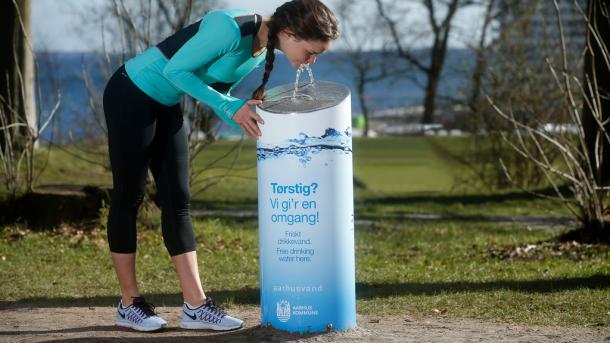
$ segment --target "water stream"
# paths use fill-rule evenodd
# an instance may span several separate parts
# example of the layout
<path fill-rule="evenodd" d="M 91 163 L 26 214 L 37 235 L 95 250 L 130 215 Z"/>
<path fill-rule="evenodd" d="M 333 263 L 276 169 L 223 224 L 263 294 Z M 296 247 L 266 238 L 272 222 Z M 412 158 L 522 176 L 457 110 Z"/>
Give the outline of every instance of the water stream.
<path fill-rule="evenodd" d="M 297 70 L 296 76 L 294 84 L 294 90 L 292 95 L 292 99 L 293 101 L 297 100 L 297 97 L 299 89 L 299 83 L 302 72 L 305 70 L 307 71 L 309 79 L 309 83 L 304 87 L 310 86 L 315 87 L 314 81 L 313 72 L 309 64 L 302 64 Z"/>

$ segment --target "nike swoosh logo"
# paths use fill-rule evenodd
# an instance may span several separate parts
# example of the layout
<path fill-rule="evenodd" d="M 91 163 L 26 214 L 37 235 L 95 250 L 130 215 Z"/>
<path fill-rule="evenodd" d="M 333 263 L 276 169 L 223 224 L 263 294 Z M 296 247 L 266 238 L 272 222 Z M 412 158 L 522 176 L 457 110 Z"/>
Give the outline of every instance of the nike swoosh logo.
<path fill-rule="evenodd" d="M 193 320 L 196 320 L 196 315 L 192 315 L 183 310 L 183 311 L 187 316 Z"/>
<path fill-rule="evenodd" d="M 120 317 L 121 316 L 124 320 L 125 318 L 125 314 L 120 311 L 117 311 Z"/>

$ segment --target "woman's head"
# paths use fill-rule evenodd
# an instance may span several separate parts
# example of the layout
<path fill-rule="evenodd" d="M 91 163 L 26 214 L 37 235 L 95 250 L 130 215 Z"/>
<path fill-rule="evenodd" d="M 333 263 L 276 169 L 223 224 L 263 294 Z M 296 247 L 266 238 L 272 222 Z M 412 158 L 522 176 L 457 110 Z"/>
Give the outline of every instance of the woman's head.
<path fill-rule="evenodd" d="M 333 41 L 337 39 L 339 34 L 338 22 L 331 10 L 318 0 L 292 0 L 278 7 L 270 19 L 268 26 L 267 56 L 262 84 L 253 92 L 252 99 L 264 99 L 264 90 L 272 70 L 275 57 L 274 48 L 282 50 L 291 64 L 296 68 L 301 64 L 314 63 L 316 56 L 329 48 Z"/>

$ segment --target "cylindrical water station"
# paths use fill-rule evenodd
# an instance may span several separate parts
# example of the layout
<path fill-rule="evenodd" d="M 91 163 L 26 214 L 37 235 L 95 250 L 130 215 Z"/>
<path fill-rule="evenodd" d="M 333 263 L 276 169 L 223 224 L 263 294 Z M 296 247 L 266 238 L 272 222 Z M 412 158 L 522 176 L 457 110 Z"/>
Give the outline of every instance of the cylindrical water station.
<path fill-rule="evenodd" d="M 317 81 L 305 86 L 294 96 L 294 85 L 279 86 L 267 91 L 265 100 L 256 110 L 266 123 L 260 126 L 262 133 L 257 142 L 258 199 L 261 305 L 261 324 L 292 332 L 317 332 L 331 330 L 343 331 L 356 326 L 354 232 L 351 108 L 351 99 L 349 89 L 335 82 Z"/>

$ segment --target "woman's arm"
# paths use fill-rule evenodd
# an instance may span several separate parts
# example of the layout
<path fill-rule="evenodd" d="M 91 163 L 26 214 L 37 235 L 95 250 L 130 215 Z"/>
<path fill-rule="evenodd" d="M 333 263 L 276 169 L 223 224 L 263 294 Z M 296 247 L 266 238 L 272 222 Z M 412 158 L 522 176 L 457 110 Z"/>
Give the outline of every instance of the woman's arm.
<path fill-rule="evenodd" d="M 196 99 L 208 105 L 224 120 L 236 128 L 241 128 L 232 119 L 233 115 L 248 101 L 221 94 L 212 88 L 195 75 L 194 71 L 237 48 L 241 38 L 241 34 L 239 28 L 232 18 L 220 12 L 216 13 L 213 12 L 204 17 L 198 32 L 181 47 L 171 58 L 163 71 L 164 76 L 175 86 Z"/>

